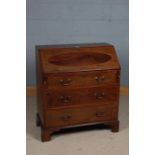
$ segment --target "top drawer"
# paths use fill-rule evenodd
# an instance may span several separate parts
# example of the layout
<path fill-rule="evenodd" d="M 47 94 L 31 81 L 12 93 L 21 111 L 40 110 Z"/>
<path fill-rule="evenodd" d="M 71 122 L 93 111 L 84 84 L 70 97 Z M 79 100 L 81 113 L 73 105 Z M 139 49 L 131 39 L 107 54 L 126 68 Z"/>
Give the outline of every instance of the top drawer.
<path fill-rule="evenodd" d="M 61 74 L 63 73 L 55 74 L 51 74 L 47 76 L 44 80 L 44 84 L 47 88 L 64 89 L 75 87 L 80 87 L 97 86 L 106 85 L 104 84 L 113 85 L 119 85 L 119 79 L 120 71 L 118 70 L 108 70 L 106 71 L 97 71 L 85 72 L 69 73 Z"/>

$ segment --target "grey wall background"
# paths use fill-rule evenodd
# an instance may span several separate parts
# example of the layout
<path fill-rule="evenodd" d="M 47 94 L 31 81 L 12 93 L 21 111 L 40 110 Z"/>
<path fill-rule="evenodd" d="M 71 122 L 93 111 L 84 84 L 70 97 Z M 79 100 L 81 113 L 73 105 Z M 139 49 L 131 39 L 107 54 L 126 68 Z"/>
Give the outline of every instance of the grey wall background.
<path fill-rule="evenodd" d="M 128 0 L 27 0 L 27 85 L 35 85 L 35 45 L 52 44 L 84 43 L 99 42 L 108 42 L 115 45 L 121 65 L 122 71 L 121 81 L 121 85 L 125 85 L 128 86 L 128 51 L 129 47 L 128 42 Z"/>

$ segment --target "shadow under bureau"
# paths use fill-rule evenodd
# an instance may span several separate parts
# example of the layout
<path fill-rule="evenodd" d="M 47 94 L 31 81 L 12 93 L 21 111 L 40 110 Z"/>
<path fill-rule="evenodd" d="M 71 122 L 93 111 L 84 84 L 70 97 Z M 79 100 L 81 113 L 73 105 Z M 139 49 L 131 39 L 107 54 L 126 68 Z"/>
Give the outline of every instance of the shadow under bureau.
<path fill-rule="evenodd" d="M 37 107 L 38 111 L 36 120 L 37 126 L 41 126 L 41 137 L 42 141 L 49 141 L 52 133 L 59 130 L 63 128 L 73 127 L 78 125 L 101 124 L 105 124 L 110 125 L 112 132 L 117 132 L 119 129 L 118 113 L 119 101 L 120 70 L 119 62 L 114 48 L 111 44 L 101 43 L 99 44 L 88 44 L 58 45 L 36 46 L 36 60 L 37 82 Z"/>

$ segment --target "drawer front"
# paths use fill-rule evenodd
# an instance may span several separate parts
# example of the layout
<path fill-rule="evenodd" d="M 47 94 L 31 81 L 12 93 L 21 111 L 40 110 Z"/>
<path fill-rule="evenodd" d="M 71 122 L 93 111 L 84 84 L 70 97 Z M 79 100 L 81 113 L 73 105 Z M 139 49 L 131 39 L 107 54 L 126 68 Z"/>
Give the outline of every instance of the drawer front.
<path fill-rule="evenodd" d="M 119 94 L 119 87 L 114 87 L 110 86 L 112 87 L 102 87 L 88 88 L 78 89 L 74 89 L 63 91 L 64 90 L 58 91 L 59 90 L 51 92 L 49 91 L 46 95 L 46 104 L 48 108 L 57 107 L 67 106 L 76 105 L 96 104 L 112 104 L 117 103 Z"/>
<path fill-rule="evenodd" d="M 102 71 L 86 72 L 72 73 L 49 75 L 47 78 L 45 83 L 48 88 L 63 89 L 79 87 L 97 86 L 108 84 L 109 85 L 118 85 L 119 83 L 119 74 L 120 74 L 119 70 L 115 70 L 111 71 L 110 70 L 108 71 Z"/>
<path fill-rule="evenodd" d="M 73 125 L 90 122 L 99 122 L 106 121 L 117 120 L 117 115 L 118 111 L 116 106 L 94 106 L 96 107 L 90 106 L 92 107 L 84 107 L 73 109 L 72 108 L 68 109 L 58 109 L 47 111 L 46 116 L 46 122 L 47 126 L 53 126 L 55 127 L 60 126 Z"/>

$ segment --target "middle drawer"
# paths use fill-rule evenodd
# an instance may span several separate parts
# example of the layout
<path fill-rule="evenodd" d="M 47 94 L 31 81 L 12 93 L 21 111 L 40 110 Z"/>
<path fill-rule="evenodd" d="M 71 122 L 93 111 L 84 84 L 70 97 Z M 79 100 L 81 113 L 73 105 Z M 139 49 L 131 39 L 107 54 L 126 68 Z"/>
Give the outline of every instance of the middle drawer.
<path fill-rule="evenodd" d="M 64 91 L 60 90 L 52 91 L 53 90 L 46 92 L 46 98 L 45 96 L 47 107 L 49 108 L 63 106 L 75 105 L 84 104 L 89 104 L 89 103 L 93 104 L 97 104 L 101 103 L 103 104 L 107 104 L 111 102 L 117 102 L 119 90 L 119 87 L 113 86 L 109 87 L 109 86 L 105 87 L 96 87 L 90 88 L 76 89 L 72 90 L 74 89 Z"/>

